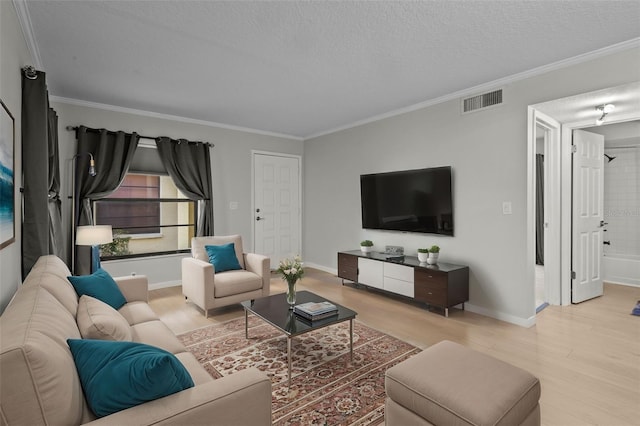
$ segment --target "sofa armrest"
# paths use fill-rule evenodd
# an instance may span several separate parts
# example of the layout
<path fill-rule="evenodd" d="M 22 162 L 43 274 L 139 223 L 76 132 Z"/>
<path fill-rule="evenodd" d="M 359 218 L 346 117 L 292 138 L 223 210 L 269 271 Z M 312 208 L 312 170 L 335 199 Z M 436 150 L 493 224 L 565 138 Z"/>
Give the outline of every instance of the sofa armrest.
<path fill-rule="evenodd" d="M 263 282 L 263 296 L 268 296 L 270 293 L 270 261 L 269 257 L 263 255 L 252 253 L 244 253 L 244 257 L 246 270 L 255 273 L 261 277 Z"/>
<path fill-rule="evenodd" d="M 199 306 L 206 310 L 207 305 L 206 302 L 208 300 L 212 301 L 214 297 L 214 268 L 211 263 L 188 257 L 182 259 L 181 267 L 182 271 L 182 286 L 183 294 Z"/>
<path fill-rule="evenodd" d="M 225 377 L 208 382 L 163 398 L 142 404 L 87 423 L 92 426 L 118 425 L 209 425 L 213 424 L 224 425 L 271 425 L 271 382 L 267 375 L 255 368 L 250 368 Z"/>
<path fill-rule="evenodd" d="M 130 276 L 114 277 L 115 281 L 125 298 L 127 302 L 141 301 L 148 302 L 148 280 L 146 276 L 142 275 L 132 275 Z"/>

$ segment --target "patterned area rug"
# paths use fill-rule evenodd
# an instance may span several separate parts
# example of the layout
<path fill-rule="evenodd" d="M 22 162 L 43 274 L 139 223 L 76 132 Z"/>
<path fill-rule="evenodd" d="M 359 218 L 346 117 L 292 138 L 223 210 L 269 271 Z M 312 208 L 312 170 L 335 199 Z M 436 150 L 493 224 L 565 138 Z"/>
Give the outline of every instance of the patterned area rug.
<path fill-rule="evenodd" d="M 269 375 L 272 382 L 272 420 L 274 425 L 377 425 L 384 421 L 384 372 L 390 367 L 419 352 L 418 348 L 354 321 L 354 354 L 351 362 L 349 351 L 349 321 L 308 333 L 294 338 L 292 349 L 292 386 L 288 387 L 287 372 L 286 337 L 273 327 L 260 319 L 249 315 L 249 339 L 245 338 L 244 318 L 235 319 L 222 324 L 205 327 L 177 336 L 214 378 L 226 376 L 253 365 Z"/>

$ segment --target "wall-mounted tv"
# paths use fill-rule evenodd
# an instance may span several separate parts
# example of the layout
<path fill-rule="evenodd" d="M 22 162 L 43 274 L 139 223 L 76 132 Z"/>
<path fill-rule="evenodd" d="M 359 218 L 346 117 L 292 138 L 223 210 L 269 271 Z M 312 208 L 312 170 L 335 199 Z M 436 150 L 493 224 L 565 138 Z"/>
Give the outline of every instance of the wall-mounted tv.
<path fill-rule="evenodd" d="M 441 167 L 383 173 L 360 175 L 361 189 L 362 225 L 364 229 L 371 229 L 440 234 L 453 236 L 454 232 L 453 213 L 451 167 Z"/>

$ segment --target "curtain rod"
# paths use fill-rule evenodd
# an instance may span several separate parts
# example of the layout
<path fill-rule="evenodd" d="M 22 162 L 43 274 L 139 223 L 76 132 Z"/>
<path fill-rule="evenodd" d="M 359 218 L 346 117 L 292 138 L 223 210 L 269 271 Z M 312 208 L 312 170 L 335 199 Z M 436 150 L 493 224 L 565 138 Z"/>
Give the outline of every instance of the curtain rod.
<path fill-rule="evenodd" d="M 200 141 L 190 141 L 188 142 L 201 143 L 209 147 L 209 148 L 213 148 L 215 146 L 213 143 Z M 69 131 L 77 131 L 79 127 L 77 126 L 66 126 L 66 130 Z M 86 127 L 87 131 L 95 133 L 100 133 L 102 129 L 87 128 Z M 156 137 L 144 136 L 139 134 L 138 133 L 139 138 L 146 139 L 152 139 L 154 140 L 158 138 Z M 114 135 L 118 133 L 114 131 L 107 130 L 107 133 Z M 124 132 L 127 134 L 130 135 L 132 134 Z"/>

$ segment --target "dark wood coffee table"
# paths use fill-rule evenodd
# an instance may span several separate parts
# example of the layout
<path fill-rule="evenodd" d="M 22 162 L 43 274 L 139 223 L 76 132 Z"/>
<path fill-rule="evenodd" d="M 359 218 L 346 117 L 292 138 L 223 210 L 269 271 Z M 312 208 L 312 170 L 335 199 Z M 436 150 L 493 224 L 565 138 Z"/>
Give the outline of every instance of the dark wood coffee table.
<path fill-rule="evenodd" d="M 358 313 L 331 301 L 338 309 L 337 315 L 326 318 L 312 321 L 306 320 L 290 310 L 284 294 L 277 294 L 268 297 L 242 302 L 245 312 L 245 335 L 248 339 L 248 314 L 251 313 L 262 319 L 276 328 L 286 335 L 287 339 L 288 382 L 291 386 L 291 350 L 293 337 L 348 320 L 350 324 L 350 356 L 353 361 L 353 321 Z M 296 293 L 296 305 L 308 302 L 320 302 L 329 300 L 308 291 L 301 291 Z"/>

